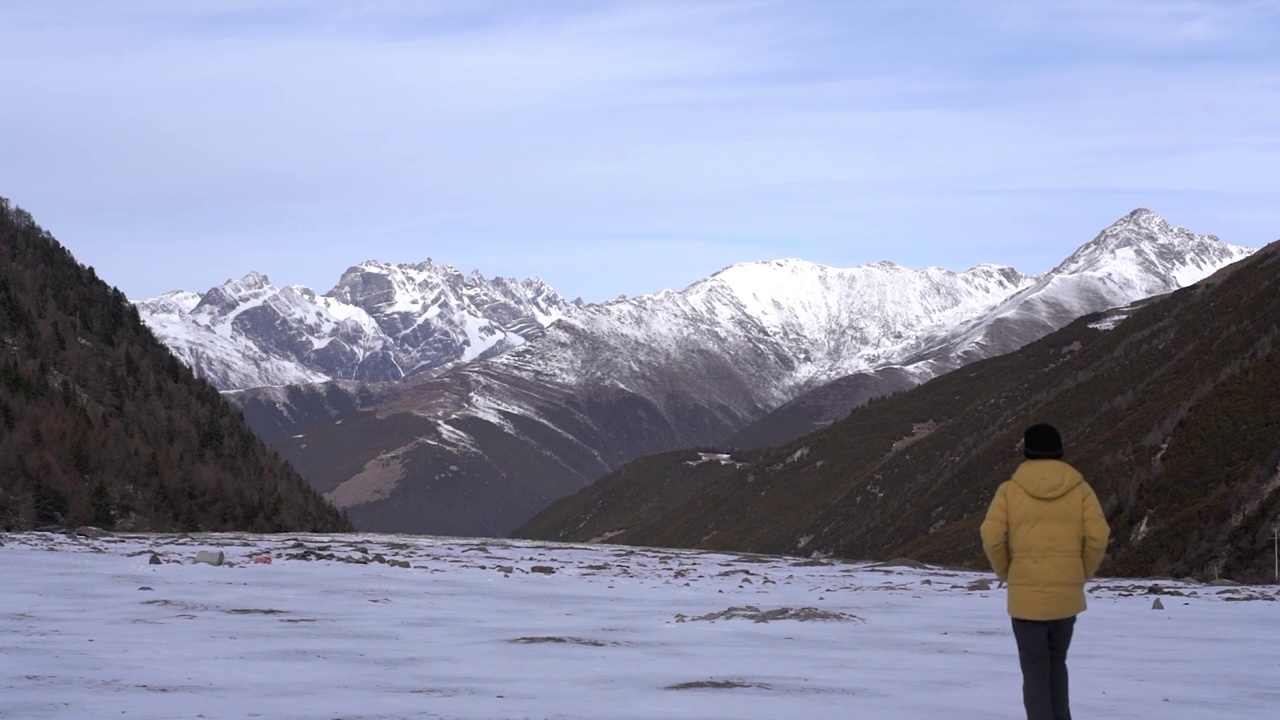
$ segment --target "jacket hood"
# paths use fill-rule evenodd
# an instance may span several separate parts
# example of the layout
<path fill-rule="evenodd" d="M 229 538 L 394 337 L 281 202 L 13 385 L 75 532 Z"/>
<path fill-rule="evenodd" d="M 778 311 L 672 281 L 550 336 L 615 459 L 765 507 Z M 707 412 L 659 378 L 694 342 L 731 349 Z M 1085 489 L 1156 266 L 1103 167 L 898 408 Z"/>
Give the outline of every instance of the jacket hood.
<path fill-rule="evenodd" d="M 1052 500 L 1061 497 L 1083 481 L 1083 476 L 1071 466 L 1058 460 L 1032 460 L 1021 463 L 1011 479 L 1030 495 L 1039 499 Z"/>

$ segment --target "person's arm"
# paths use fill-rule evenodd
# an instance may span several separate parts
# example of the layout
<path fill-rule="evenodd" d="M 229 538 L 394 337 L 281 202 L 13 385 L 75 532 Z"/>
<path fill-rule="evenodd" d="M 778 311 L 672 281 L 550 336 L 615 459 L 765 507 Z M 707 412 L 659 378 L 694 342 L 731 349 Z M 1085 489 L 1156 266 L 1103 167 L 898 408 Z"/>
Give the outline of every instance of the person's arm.
<path fill-rule="evenodd" d="M 1110 530 L 1099 502 L 1093 489 L 1085 483 L 1083 507 L 1083 520 L 1084 542 L 1082 552 L 1082 560 L 1086 577 L 1091 578 L 1099 569 L 1109 541 Z"/>
<path fill-rule="evenodd" d="M 1006 485 L 1001 485 L 990 505 L 980 531 L 984 550 L 997 577 L 1003 580 L 1007 580 L 1011 561 L 1008 546 L 1008 513 Z"/>

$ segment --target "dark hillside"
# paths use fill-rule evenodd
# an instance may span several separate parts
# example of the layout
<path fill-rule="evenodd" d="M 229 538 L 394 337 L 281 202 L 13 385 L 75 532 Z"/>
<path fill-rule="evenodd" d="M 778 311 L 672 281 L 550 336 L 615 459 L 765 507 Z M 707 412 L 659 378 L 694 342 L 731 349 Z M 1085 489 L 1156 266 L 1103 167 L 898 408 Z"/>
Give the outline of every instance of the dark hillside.
<path fill-rule="evenodd" d="M 761 451 L 736 452 L 731 455 L 708 451 L 681 450 L 646 457 L 628 464 L 576 494 L 557 500 L 529 522 L 514 532 L 511 537 L 560 540 L 606 541 L 631 527 L 647 524 L 650 519 L 675 510 L 708 484 L 732 475 L 737 468 L 761 455 Z"/>
<path fill-rule="evenodd" d="M 733 435 L 723 445 L 736 448 L 760 448 L 784 445 L 827 426 L 845 417 L 855 408 L 874 400 L 909 389 L 919 382 L 901 368 L 886 368 L 880 370 L 846 376 L 806 392 L 772 411 Z"/>
<path fill-rule="evenodd" d="M 350 529 L 344 518 L 252 434 L 240 413 L 225 402 L 211 385 L 198 379 L 155 338 L 120 291 L 108 286 L 33 221 L 29 214 L 0 197 L 0 530 L 20 530 L 46 524 L 91 525 L 132 530 L 171 531 L 180 530 L 329 531 Z"/>
<path fill-rule="evenodd" d="M 1129 575 L 1217 575 L 1258 581 L 1272 577 L 1271 528 L 1280 515 L 1280 244 L 1275 244 L 1197 285 L 1147 303 L 1110 331 L 1092 328 L 1102 316 L 1089 316 L 1016 352 L 967 366 L 909 391 L 855 410 L 848 418 L 784 447 L 770 450 L 764 459 L 707 485 L 677 507 L 629 527 L 610 542 L 871 558 L 903 555 L 933 562 L 984 566 L 976 532 L 993 490 L 1017 466 L 1022 428 L 1039 421 L 1057 424 L 1067 442 L 1067 460 L 1082 470 L 1102 498 L 1115 535 L 1104 572 Z M 661 476 L 636 466 L 630 475 L 651 482 Z"/>

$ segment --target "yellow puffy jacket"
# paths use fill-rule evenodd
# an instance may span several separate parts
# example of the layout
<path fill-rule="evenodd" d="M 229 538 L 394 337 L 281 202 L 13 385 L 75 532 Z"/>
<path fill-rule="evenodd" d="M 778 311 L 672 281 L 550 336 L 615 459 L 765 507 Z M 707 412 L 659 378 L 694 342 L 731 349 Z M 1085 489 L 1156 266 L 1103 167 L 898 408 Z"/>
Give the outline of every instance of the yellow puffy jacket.
<path fill-rule="evenodd" d="M 1029 460 L 1021 464 L 1011 479 L 1000 485 L 980 530 L 984 549 L 998 577 L 1008 581 L 1008 611 L 1013 618 L 1041 621 L 1062 619 L 1074 616 L 1085 610 L 1084 583 L 1097 571 L 1106 549 L 1110 531 L 1094 491 L 1072 466 L 1057 460 Z"/>

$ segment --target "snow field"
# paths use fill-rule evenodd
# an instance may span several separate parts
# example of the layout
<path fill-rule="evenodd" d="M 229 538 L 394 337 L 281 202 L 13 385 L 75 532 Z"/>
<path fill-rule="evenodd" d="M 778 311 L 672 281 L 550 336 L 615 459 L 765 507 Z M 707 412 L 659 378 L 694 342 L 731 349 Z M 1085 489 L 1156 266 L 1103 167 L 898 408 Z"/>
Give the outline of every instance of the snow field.
<path fill-rule="evenodd" d="M 299 719 L 450 718 L 1021 718 L 1020 678 L 1002 590 L 981 590 L 989 576 L 971 572 L 687 551 L 373 535 L 297 536 L 199 535 L 191 537 L 135 535 L 75 540 L 47 533 L 0 536 L 0 718 L 295 718 Z M 1276 588 L 1217 588 L 1162 581 L 1151 596 L 1152 581 L 1104 581 L 1091 585 L 1090 610 L 1080 618 L 1070 661 L 1074 711 L 1080 718 L 1272 718 L 1280 704 L 1280 610 Z M 230 567 L 191 563 L 203 549 L 223 549 Z M 1167 609 L 1151 609 L 1156 596 Z"/>

